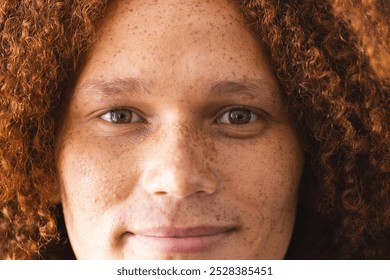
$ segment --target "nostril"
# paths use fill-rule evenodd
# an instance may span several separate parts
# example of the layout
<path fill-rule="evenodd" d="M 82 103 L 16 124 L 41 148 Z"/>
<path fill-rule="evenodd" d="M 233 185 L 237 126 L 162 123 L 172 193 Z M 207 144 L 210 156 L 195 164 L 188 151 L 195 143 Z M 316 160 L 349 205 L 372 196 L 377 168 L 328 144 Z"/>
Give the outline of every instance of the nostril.
<path fill-rule="evenodd" d="M 167 194 L 167 192 L 162 191 L 158 191 L 153 193 L 158 196 L 162 196 Z"/>
<path fill-rule="evenodd" d="M 147 164 L 140 179 L 140 186 L 143 186 L 147 192 L 157 197 L 173 196 L 178 197 L 185 197 L 191 194 L 196 193 L 201 194 L 199 193 L 213 194 L 216 190 L 218 184 L 215 174 L 209 169 L 200 168 L 195 162 L 183 163 L 176 161 L 168 162 L 164 162 L 156 160 Z"/>

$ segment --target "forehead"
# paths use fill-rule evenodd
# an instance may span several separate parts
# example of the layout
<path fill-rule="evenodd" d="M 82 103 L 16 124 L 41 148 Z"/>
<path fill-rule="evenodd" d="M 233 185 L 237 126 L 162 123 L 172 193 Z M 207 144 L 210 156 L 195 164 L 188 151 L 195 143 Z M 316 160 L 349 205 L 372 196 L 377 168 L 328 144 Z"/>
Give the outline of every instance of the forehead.
<path fill-rule="evenodd" d="M 105 21 L 107 27 L 110 23 L 120 23 L 125 21 L 129 23 L 137 23 L 144 26 L 155 27 L 162 30 L 178 23 L 185 23 L 189 25 L 192 23 L 202 23 L 210 28 L 217 28 L 223 26 L 224 24 L 231 25 L 233 21 L 240 22 L 239 18 L 241 17 L 239 8 L 233 1 L 223 0 L 204 1 L 192 0 L 148 0 L 144 1 L 136 0 L 125 0 L 123 1 L 115 1 L 110 5 L 108 17 L 111 19 Z M 186 25 L 182 25 L 181 29 L 185 29 Z M 220 23 L 221 25 L 215 24 Z"/>
<path fill-rule="evenodd" d="M 249 31 L 241 14 L 239 9 L 233 2 L 222 0 L 212 1 L 176 0 L 146 1 L 139 1 L 120 1 L 113 4 L 108 13 L 98 33 L 98 40 L 105 42 L 113 47 L 120 47 L 126 46 L 127 50 L 132 51 L 140 47 L 155 52 L 162 49 L 167 50 L 174 48 L 175 52 L 183 50 L 187 50 L 192 46 L 210 46 L 213 40 L 230 40 L 234 38 L 234 44 L 242 43 L 247 45 L 249 40 L 245 37 Z"/>
<path fill-rule="evenodd" d="M 122 74 L 137 77 L 149 71 L 146 67 L 150 65 L 160 66 L 167 71 L 173 68 L 179 72 L 170 74 L 183 77 L 193 64 L 203 65 L 209 67 L 211 62 L 218 62 L 218 68 L 232 69 L 236 72 L 244 72 L 248 65 L 252 65 L 264 60 L 261 50 L 261 46 L 247 25 L 237 5 L 230 1 L 221 0 L 211 1 L 177 0 L 145 1 L 117 1 L 112 4 L 105 19 L 98 30 L 96 43 L 87 55 L 86 59 L 90 73 L 96 72 L 97 77 L 102 73 L 93 69 L 103 65 L 111 67 L 110 73 L 103 73 L 113 75 L 115 70 L 120 68 Z M 127 72 L 123 73 L 124 68 Z"/>
<path fill-rule="evenodd" d="M 221 81 L 229 82 L 254 81 L 266 81 L 262 96 L 269 92 L 278 103 L 281 98 L 276 80 L 271 70 L 259 39 L 251 30 L 245 21 L 238 6 L 234 2 L 222 0 L 210 1 L 179 0 L 143 1 L 125 1 L 112 2 L 107 16 L 97 30 L 97 39 L 86 55 L 84 65 L 77 75 L 73 96 L 78 98 L 82 93 L 90 97 L 90 85 L 103 85 L 101 92 L 107 92 L 107 86 L 114 81 L 137 81 L 138 85 L 157 96 L 166 98 L 177 97 L 191 93 L 207 93 Z M 124 92 L 135 92 L 127 90 Z"/>

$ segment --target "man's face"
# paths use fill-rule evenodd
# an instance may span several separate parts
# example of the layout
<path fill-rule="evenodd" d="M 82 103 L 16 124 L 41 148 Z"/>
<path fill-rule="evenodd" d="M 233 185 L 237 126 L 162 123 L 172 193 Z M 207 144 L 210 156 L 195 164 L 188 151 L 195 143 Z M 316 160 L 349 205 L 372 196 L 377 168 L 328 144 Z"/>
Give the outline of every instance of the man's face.
<path fill-rule="evenodd" d="M 303 164 L 303 155 L 295 132 L 287 116 L 277 83 L 268 65 L 260 44 L 246 25 L 237 7 L 227 1 L 170 0 L 158 1 L 133 0 L 114 3 L 98 32 L 97 41 L 89 52 L 66 108 L 56 141 L 56 159 L 62 194 L 62 202 L 68 234 L 77 258 L 84 259 L 279 259 L 284 257 L 293 231 L 298 188 Z"/>

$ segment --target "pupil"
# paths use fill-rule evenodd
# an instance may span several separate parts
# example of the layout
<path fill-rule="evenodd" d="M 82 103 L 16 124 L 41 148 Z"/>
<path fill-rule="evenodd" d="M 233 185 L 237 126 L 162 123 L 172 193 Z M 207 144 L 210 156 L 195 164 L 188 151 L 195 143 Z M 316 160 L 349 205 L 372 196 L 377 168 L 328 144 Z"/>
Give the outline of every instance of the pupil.
<path fill-rule="evenodd" d="M 132 117 L 132 113 L 126 110 L 118 110 L 116 111 L 111 112 L 111 118 L 112 122 L 117 123 L 123 123 L 130 122 Z"/>
<path fill-rule="evenodd" d="M 229 117 L 229 121 L 234 124 L 244 124 L 249 123 L 251 118 L 251 114 L 249 111 L 245 110 L 234 110 L 230 112 Z"/>

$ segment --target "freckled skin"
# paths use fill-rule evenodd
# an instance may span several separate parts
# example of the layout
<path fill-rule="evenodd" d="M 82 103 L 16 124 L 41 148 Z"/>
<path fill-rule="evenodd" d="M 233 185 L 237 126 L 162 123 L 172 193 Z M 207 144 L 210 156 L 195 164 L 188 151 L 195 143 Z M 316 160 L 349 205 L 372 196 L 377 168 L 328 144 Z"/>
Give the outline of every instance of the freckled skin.
<path fill-rule="evenodd" d="M 78 259 L 280 259 L 284 257 L 289 244 L 294 225 L 297 194 L 303 163 L 303 154 L 295 131 L 287 117 L 276 80 L 268 65 L 260 44 L 245 24 L 237 7 L 227 1 L 164 0 L 158 1 L 133 0 L 115 2 L 98 32 L 98 39 L 87 55 L 86 62 L 77 79 L 75 89 L 66 106 L 64 116 L 56 141 L 56 156 L 65 221 L 72 246 Z M 164 227 L 187 228 L 197 226 L 233 226 L 233 232 L 206 249 L 195 252 L 172 252 L 160 251 L 126 236 L 126 232 L 135 232 L 147 228 Z M 208 91 L 213 82 L 223 80 L 262 79 L 276 91 L 272 94 L 265 89 L 258 92 L 259 98 L 249 98 L 238 93 L 235 97 L 214 96 Z M 145 90 L 134 96 L 126 92 L 101 95 L 83 90 L 83 84 L 92 79 L 111 79 L 132 77 L 140 80 Z M 268 112 L 267 117 L 261 117 L 245 125 L 222 124 L 218 120 L 226 106 L 242 105 Z M 100 118 L 103 114 L 118 107 L 136 109 L 144 121 L 124 124 L 114 124 Z"/>

